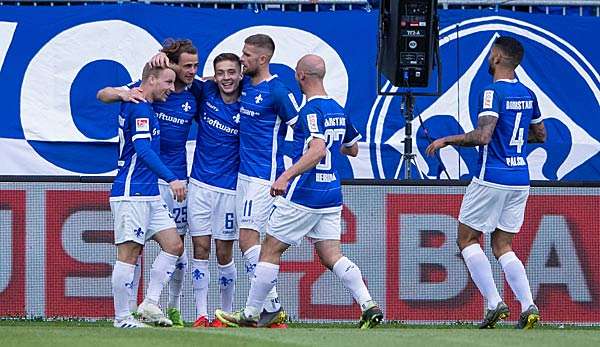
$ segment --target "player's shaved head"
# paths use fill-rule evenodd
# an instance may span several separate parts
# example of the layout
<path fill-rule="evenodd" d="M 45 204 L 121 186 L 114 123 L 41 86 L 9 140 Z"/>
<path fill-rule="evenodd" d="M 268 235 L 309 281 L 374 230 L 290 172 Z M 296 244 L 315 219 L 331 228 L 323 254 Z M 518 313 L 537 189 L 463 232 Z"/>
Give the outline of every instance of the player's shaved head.
<path fill-rule="evenodd" d="M 298 62 L 297 67 L 297 71 L 304 73 L 304 75 L 311 77 L 313 76 L 323 80 L 326 72 L 325 63 L 323 59 L 319 55 L 309 54 L 302 57 Z"/>

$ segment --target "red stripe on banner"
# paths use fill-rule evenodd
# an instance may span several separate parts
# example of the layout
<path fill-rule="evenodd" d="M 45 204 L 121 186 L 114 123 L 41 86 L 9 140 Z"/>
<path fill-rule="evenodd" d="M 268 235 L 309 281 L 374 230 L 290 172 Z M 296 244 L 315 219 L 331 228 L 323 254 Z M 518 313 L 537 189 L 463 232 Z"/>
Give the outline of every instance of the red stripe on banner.
<path fill-rule="evenodd" d="M 7 229 L 12 241 L 10 244 L 0 244 L 0 250 L 5 254 L 12 254 L 9 264 L 1 263 L 4 269 L 10 268 L 10 279 L 4 283 L 0 282 L 0 312 L 0 316 L 26 316 L 25 301 L 25 253 L 26 246 L 25 242 L 26 230 L 25 212 L 26 194 L 25 190 L 0 190 L 0 210 L 7 210 L 11 212 L 11 223 Z M 1 250 L 5 247 L 9 248 L 8 252 Z M 3 271 L 3 276 L 6 276 L 7 272 Z"/>
<path fill-rule="evenodd" d="M 109 193 L 105 191 L 93 191 L 50 190 L 46 191 L 46 316 L 87 317 L 109 317 L 113 315 L 112 295 L 100 297 L 90 296 L 67 296 L 66 278 L 108 278 L 109 282 L 112 270 L 109 264 L 79 261 L 70 256 L 63 247 L 63 232 L 78 232 L 83 235 L 85 231 L 79 230 L 63 230 L 65 223 L 70 216 L 80 211 L 103 211 L 110 210 L 108 202 Z M 77 288 L 80 293 L 84 294 L 87 288 Z"/>
<path fill-rule="evenodd" d="M 296 273 L 301 269 L 304 274 L 300 279 L 298 286 L 298 318 L 315 320 L 326 319 L 334 319 L 353 320 L 360 316 L 361 311 L 359 306 L 355 302 L 351 305 L 314 304 L 312 292 L 313 286 L 322 275 L 329 270 L 322 265 L 316 253 L 313 248 L 313 260 L 310 262 L 303 262 L 281 261 L 281 272 L 289 272 Z M 344 205 L 341 216 L 345 230 L 342 230 L 341 241 L 342 244 L 352 244 L 356 242 L 357 219 L 355 215 Z M 338 295 L 349 295 L 346 291 Z"/>

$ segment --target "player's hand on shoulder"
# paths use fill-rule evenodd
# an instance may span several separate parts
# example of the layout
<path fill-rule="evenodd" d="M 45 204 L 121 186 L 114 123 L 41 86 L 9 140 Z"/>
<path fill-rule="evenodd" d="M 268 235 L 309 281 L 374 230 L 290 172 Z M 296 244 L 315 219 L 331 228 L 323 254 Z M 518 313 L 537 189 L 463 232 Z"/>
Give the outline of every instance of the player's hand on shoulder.
<path fill-rule="evenodd" d="M 283 175 L 282 174 L 272 185 L 270 191 L 271 196 L 275 197 L 276 196 L 280 196 L 285 194 L 286 192 L 289 180 Z"/>
<path fill-rule="evenodd" d="M 165 53 L 161 52 L 160 52 L 156 54 L 149 60 L 150 67 L 154 68 L 155 67 L 162 67 L 164 68 L 169 67 L 170 62 L 169 59 Z"/>
<path fill-rule="evenodd" d="M 176 181 L 171 181 L 169 184 L 172 191 L 175 199 L 179 202 L 183 202 L 185 200 L 187 192 L 187 187 L 184 181 L 180 180 L 174 180 Z"/>
<path fill-rule="evenodd" d="M 437 150 L 442 148 L 446 146 L 447 144 L 445 140 L 445 138 L 441 138 L 434 141 L 426 148 L 426 154 L 429 156 L 433 156 Z"/>
<path fill-rule="evenodd" d="M 127 90 L 125 90 L 119 94 L 119 95 L 122 100 L 122 101 L 129 102 L 137 103 L 142 102 L 146 102 L 146 101 L 142 93 L 143 89 L 139 87 L 135 87 Z"/>

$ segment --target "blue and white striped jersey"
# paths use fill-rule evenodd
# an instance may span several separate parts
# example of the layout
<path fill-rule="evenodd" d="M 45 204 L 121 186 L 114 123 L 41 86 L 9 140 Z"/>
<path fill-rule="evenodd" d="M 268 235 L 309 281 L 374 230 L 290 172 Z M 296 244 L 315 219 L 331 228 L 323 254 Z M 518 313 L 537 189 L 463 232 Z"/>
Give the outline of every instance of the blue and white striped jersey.
<path fill-rule="evenodd" d="M 160 124 L 150 103 L 140 103 L 122 102 L 121 111 L 118 118 L 119 124 L 119 151 L 118 172 L 113 183 L 110 197 L 110 201 L 131 200 L 151 201 L 160 199 L 158 187 L 158 177 L 170 182 L 178 178 L 159 160 L 160 146 Z"/>
<path fill-rule="evenodd" d="M 542 121 L 537 99 L 533 92 L 515 79 L 513 80 L 498 80 L 485 88 L 479 97 L 478 117 L 485 116 L 492 116 L 498 118 L 490 143 L 479 147 L 478 169 L 474 174 L 474 181 L 482 184 L 499 188 L 516 189 L 527 189 L 530 183 L 527 159 L 527 141 L 529 125 L 533 123 L 538 123 Z"/>
<path fill-rule="evenodd" d="M 289 186 L 285 199 L 297 207 L 319 213 L 327 213 L 341 210 L 343 201 L 339 174 L 337 168 L 342 157 L 341 146 L 350 147 L 362 137 L 354 127 L 341 106 L 334 100 L 325 96 L 316 96 L 310 98 L 300 111 L 298 121 L 294 128 L 294 140 L 292 154 L 292 160 L 295 164 L 307 150 L 309 142 L 314 138 L 323 139 L 326 143 L 327 149 L 325 158 L 314 168 L 295 178 Z"/>
<path fill-rule="evenodd" d="M 221 97 L 217 84 L 212 81 L 201 82 L 203 84 L 200 107 L 199 124 L 190 181 L 206 188 L 229 194 L 235 194 L 239 164 L 239 144 L 240 102 L 229 104 L 225 103 Z"/>
<path fill-rule="evenodd" d="M 200 88 L 194 85 L 201 82 L 195 80 L 191 86 L 178 93 L 172 92 L 164 102 L 160 101 L 155 101 L 152 105 L 160 124 L 161 132 L 161 147 L 160 157 L 162 162 L 173 172 L 177 175 L 178 179 L 187 180 L 187 167 L 186 144 L 192 120 L 197 113 L 197 105 L 196 98 L 190 90 Z M 140 84 L 140 80 L 126 86 L 129 88 L 138 87 Z"/>
<path fill-rule="evenodd" d="M 297 112 L 293 95 L 275 74 L 271 79 L 263 81 L 256 85 L 252 85 L 250 79 L 246 78 L 242 81 L 243 85 L 240 100 L 240 178 L 256 181 L 267 184 L 274 181 L 279 174 L 284 171 L 283 156 L 279 150 L 285 138 L 287 125 L 291 125 L 297 120 Z"/>

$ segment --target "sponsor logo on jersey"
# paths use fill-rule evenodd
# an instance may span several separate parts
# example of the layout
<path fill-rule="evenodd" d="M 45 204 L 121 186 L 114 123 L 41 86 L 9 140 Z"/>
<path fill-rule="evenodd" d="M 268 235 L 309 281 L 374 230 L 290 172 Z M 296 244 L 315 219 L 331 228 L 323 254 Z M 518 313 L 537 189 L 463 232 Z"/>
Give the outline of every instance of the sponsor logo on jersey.
<path fill-rule="evenodd" d="M 219 112 L 219 111 L 218 107 L 217 107 L 208 101 L 206 101 L 206 106 L 215 112 Z"/>
<path fill-rule="evenodd" d="M 483 107 L 484 109 L 488 109 L 492 108 L 493 104 L 494 91 L 492 90 L 486 90 L 484 93 Z"/>
<path fill-rule="evenodd" d="M 187 120 L 179 118 L 174 116 L 168 115 L 162 112 L 158 112 L 160 113 L 156 113 L 157 118 L 162 121 L 165 121 L 173 123 L 182 125 L 187 123 Z"/>
<path fill-rule="evenodd" d="M 252 110 L 250 110 L 242 106 L 240 108 L 240 114 L 243 114 L 251 117 L 260 116 L 260 112 Z"/>
<path fill-rule="evenodd" d="M 229 134 L 238 135 L 238 129 L 233 128 L 219 122 L 219 120 L 211 118 L 211 117 L 204 115 L 203 119 L 206 123 L 207 124 L 213 127 L 223 131 Z"/>
<path fill-rule="evenodd" d="M 149 131 L 149 119 L 147 118 L 140 118 L 136 119 L 136 131 Z"/>
<path fill-rule="evenodd" d="M 317 122 L 317 115 L 315 114 L 307 114 L 307 120 L 309 131 L 312 133 L 319 133 L 319 130 Z"/>

